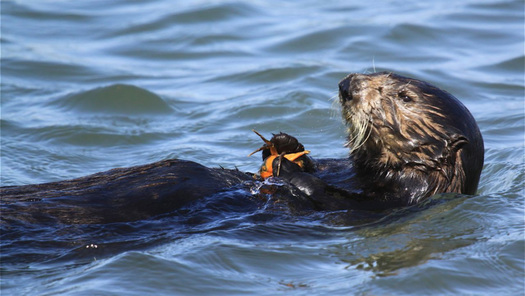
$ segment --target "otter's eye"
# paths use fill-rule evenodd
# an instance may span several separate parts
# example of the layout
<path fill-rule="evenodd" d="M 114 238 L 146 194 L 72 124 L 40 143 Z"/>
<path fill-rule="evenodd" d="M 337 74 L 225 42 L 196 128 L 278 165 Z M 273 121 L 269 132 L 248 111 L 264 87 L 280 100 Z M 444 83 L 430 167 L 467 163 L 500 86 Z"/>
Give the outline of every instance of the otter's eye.
<path fill-rule="evenodd" d="M 398 93 L 398 97 L 404 101 L 404 102 L 408 102 L 412 101 L 412 99 L 408 94 L 406 91 L 401 91 Z"/>

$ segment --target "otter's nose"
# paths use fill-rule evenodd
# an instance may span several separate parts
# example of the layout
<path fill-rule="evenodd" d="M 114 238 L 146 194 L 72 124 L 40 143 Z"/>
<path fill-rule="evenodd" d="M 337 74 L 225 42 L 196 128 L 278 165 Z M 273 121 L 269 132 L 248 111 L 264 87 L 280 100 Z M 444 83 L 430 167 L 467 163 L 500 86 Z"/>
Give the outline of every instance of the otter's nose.
<path fill-rule="evenodd" d="M 339 93 L 340 99 L 343 103 L 344 102 L 352 100 L 352 98 L 350 90 L 350 84 L 352 77 L 352 75 L 349 75 L 339 83 Z"/>

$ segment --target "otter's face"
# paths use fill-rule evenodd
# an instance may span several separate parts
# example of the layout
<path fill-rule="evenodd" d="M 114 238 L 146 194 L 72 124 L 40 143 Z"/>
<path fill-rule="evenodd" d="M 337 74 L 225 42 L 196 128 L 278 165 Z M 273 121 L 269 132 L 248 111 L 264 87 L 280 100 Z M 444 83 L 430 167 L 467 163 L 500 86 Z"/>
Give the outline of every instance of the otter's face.
<path fill-rule="evenodd" d="M 379 73 L 370 75 L 353 74 L 344 79 L 340 84 L 340 98 L 343 109 L 343 116 L 349 127 L 349 138 L 348 144 L 354 153 L 359 151 L 368 153 L 368 158 L 373 157 L 386 166 L 397 167 L 409 161 L 429 163 L 428 158 L 440 153 L 442 148 L 441 141 L 446 135 L 446 128 L 443 127 L 442 122 L 444 116 L 440 106 L 435 104 L 435 99 L 429 98 L 434 96 L 434 89 L 430 86 L 419 81 L 403 77 L 390 73 Z"/>
<path fill-rule="evenodd" d="M 458 100 L 448 93 L 425 82 L 389 73 L 382 72 L 368 75 L 360 74 L 351 74 L 339 83 L 339 94 L 343 117 L 349 128 L 348 145 L 358 166 L 373 167 L 379 170 L 384 169 L 399 171 L 410 169 L 414 171 L 440 171 L 448 165 L 453 173 L 456 163 L 457 151 L 473 139 L 480 148 L 470 152 L 481 154 L 481 163 L 483 163 L 483 145 L 478 127 L 469 112 Z"/>

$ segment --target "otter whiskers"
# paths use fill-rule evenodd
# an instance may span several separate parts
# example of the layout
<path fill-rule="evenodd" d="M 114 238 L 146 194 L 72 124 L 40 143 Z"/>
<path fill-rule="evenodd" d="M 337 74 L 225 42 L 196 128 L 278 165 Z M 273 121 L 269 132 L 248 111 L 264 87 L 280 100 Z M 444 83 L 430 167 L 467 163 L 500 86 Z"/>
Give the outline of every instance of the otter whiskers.
<path fill-rule="evenodd" d="M 348 145 L 351 151 L 355 151 L 364 145 L 369 138 L 372 132 L 370 125 L 370 120 L 366 116 L 364 119 L 362 113 L 358 113 L 359 115 L 355 114 L 349 114 L 351 123 L 349 127 L 349 134 L 350 136 L 348 140 Z"/>

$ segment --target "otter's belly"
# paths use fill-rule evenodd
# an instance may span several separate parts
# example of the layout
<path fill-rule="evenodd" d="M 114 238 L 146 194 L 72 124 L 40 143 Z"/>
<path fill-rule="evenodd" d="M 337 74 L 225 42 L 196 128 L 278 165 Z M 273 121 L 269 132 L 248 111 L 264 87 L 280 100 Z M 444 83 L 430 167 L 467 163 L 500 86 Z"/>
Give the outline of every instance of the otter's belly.
<path fill-rule="evenodd" d="M 6 187 L 0 188 L 2 216 L 2 221 L 23 220 L 30 223 L 45 221 L 72 224 L 85 224 L 119 222 L 147 219 L 156 215 L 172 212 L 200 199 L 252 179 L 251 175 L 239 171 L 219 168 L 208 168 L 194 162 L 173 159 L 135 167 L 115 169 L 76 179 L 44 184 Z"/>
<path fill-rule="evenodd" d="M 135 167 L 115 169 L 76 179 L 43 184 L 7 187 L 0 188 L 2 217 L 2 222 L 8 224 L 13 222 L 36 223 L 85 224 L 99 224 L 142 220 L 165 214 L 177 214 L 177 211 L 194 212 L 196 217 L 206 211 L 204 204 L 209 203 L 214 211 L 221 210 L 228 211 L 234 208 L 236 212 L 251 211 L 259 208 L 284 210 L 293 214 L 302 214 L 314 211 L 365 210 L 381 210 L 392 206 L 374 198 L 358 180 L 351 161 L 347 159 L 325 159 L 317 160 L 315 173 L 296 173 L 272 180 L 263 181 L 254 177 L 251 173 L 219 168 L 209 168 L 194 162 L 173 159 Z"/>

